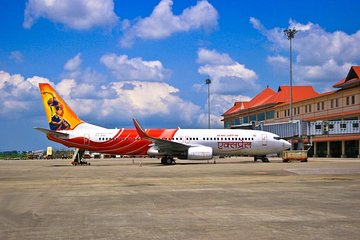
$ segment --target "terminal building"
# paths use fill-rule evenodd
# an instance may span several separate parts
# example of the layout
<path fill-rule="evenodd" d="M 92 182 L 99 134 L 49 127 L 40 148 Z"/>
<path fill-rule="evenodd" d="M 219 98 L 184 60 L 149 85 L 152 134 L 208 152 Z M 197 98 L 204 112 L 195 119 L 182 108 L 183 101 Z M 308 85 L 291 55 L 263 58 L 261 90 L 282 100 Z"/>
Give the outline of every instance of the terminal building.
<path fill-rule="evenodd" d="M 312 86 L 292 86 L 292 115 L 290 112 L 290 86 L 281 86 L 275 91 L 268 87 L 261 92 L 249 101 L 245 101 L 235 102 L 234 106 L 229 109 L 223 115 L 224 128 L 247 128 L 260 129 L 278 134 L 281 137 L 293 140 L 294 149 L 303 149 L 309 148 L 308 155 L 316 157 L 343 157 L 360 158 L 360 130 L 359 126 L 360 120 L 360 66 L 352 66 L 349 71 L 346 77 L 333 85 L 334 90 L 328 92 L 320 93 L 316 92 Z M 293 121 L 290 121 L 291 114 Z"/>

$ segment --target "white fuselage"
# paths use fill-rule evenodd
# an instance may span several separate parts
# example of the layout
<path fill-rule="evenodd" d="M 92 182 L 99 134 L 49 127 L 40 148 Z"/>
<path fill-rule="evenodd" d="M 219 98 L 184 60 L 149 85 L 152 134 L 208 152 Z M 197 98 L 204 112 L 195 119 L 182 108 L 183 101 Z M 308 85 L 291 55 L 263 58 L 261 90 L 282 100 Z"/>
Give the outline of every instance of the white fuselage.
<path fill-rule="evenodd" d="M 227 129 L 148 129 L 147 132 L 154 135 L 158 138 L 184 144 L 192 147 L 203 146 L 212 148 L 212 156 L 233 155 L 263 155 L 282 152 L 290 147 L 290 143 L 269 132 L 253 130 Z M 59 142 L 67 146 L 103 153 L 143 155 L 149 154 L 148 151 L 152 145 L 150 141 L 140 138 L 135 129 L 108 129 L 85 123 L 72 130 L 60 132 L 69 134 L 69 139 L 51 139 Z"/>

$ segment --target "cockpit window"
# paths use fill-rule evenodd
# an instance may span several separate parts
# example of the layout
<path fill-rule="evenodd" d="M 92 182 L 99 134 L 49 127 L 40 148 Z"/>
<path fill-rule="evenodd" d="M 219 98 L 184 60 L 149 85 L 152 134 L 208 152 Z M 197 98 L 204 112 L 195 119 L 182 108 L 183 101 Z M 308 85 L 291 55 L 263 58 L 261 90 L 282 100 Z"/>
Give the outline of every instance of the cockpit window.
<path fill-rule="evenodd" d="M 281 138 L 279 137 L 272 137 L 276 140 L 281 140 Z"/>

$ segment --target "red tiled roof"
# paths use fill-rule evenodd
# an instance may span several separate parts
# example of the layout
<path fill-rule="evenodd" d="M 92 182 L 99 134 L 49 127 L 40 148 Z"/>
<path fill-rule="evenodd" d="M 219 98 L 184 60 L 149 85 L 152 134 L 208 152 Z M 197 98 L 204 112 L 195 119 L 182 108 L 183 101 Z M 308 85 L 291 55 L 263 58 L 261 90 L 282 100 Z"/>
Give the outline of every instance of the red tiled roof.
<path fill-rule="evenodd" d="M 343 79 L 334 84 L 333 87 L 337 88 L 341 88 L 343 87 L 345 83 L 349 83 L 354 82 L 360 78 L 360 66 L 352 66 L 349 71 L 346 77 L 346 78 Z"/>
<path fill-rule="evenodd" d="M 299 101 L 318 96 L 319 94 L 314 90 L 312 86 L 293 86 L 292 89 L 292 98 L 293 102 L 295 102 Z M 276 95 L 274 95 L 272 99 L 269 99 L 269 102 L 278 103 L 290 103 L 290 86 L 280 86 Z"/>
<path fill-rule="evenodd" d="M 224 115 L 228 115 L 233 113 L 240 109 L 241 107 L 241 103 L 243 102 L 235 102 L 234 106 L 232 107 L 224 113 Z"/>
<path fill-rule="evenodd" d="M 248 102 L 236 102 L 234 106 L 224 113 L 223 116 L 232 114 L 238 112 L 239 110 L 252 108 L 268 104 L 275 104 L 290 103 L 290 86 L 280 86 L 277 92 L 268 87 L 261 92 Z M 292 86 L 293 98 L 293 102 L 295 102 L 315 97 L 319 95 L 313 88 L 312 86 Z"/>
<path fill-rule="evenodd" d="M 346 79 L 345 78 L 341 80 L 334 84 L 333 87 L 337 87 L 342 84 L 345 83 Z"/>
<path fill-rule="evenodd" d="M 235 102 L 234 106 L 232 107 L 223 114 L 224 115 L 229 115 L 236 112 L 240 110 L 249 108 L 250 103 L 246 101 L 242 101 L 238 102 Z"/>
<path fill-rule="evenodd" d="M 357 76 L 358 79 L 360 76 L 360 66 L 353 66 L 351 67 Z"/>
<path fill-rule="evenodd" d="M 235 102 L 234 106 L 232 107 L 223 114 L 223 116 L 225 115 L 229 115 L 243 109 L 246 109 L 261 105 L 262 103 L 268 99 L 274 94 L 276 94 L 276 92 L 270 88 L 268 86 L 266 89 L 261 92 L 252 99 L 249 101 L 245 101 Z"/>
<path fill-rule="evenodd" d="M 234 106 L 224 113 L 223 116 L 229 115 L 237 112 L 243 109 L 248 109 L 270 104 L 280 105 L 285 105 L 290 103 L 290 86 L 280 86 L 276 92 L 268 87 L 261 92 L 248 102 L 236 102 Z M 327 92 L 320 94 L 315 91 L 312 86 L 292 86 L 292 98 L 293 102 L 296 102 L 304 100 L 327 95 L 335 92 L 339 90 L 335 90 Z M 339 88 L 344 88 L 353 86 L 360 83 L 360 66 L 352 66 L 349 71 L 346 78 L 342 79 L 332 86 L 334 87 Z"/>
<path fill-rule="evenodd" d="M 277 93 L 276 92 L 267 86 L 262 92 L 257 95 L 249 102 L 250 106 L 248 107 L 254 107 L 262 105 L 266 102 Z"/>

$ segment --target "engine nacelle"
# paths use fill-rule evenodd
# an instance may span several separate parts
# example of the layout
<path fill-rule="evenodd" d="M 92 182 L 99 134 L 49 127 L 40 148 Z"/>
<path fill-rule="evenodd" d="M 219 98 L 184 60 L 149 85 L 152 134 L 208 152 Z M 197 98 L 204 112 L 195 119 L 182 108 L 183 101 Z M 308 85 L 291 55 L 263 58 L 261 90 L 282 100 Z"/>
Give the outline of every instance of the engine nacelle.
<path fill-rule="evenodd" d="M 147 152 L 148 155 L 151 156 L 158 156 L 160 155 L 159 150 L 156 146 L 153 146 L 149 148 Z"/>
<path fill-rule="evenodd" d="M 187 152 L 187 159 L 192 160 L 207 160 L 212 159 L 213 155 L 213 150 L 211 147 L 201 146 L 192 146 L 194 147 L 190 147 Z"/>

